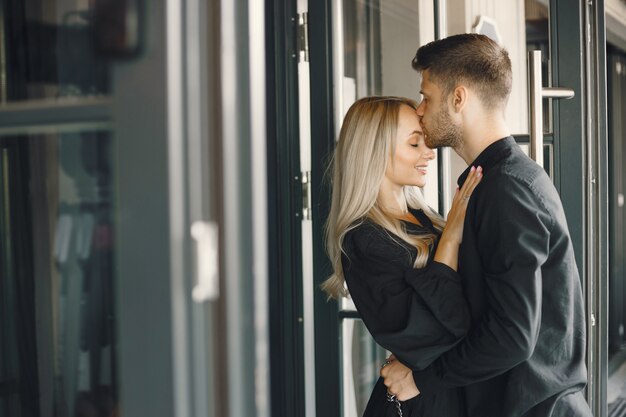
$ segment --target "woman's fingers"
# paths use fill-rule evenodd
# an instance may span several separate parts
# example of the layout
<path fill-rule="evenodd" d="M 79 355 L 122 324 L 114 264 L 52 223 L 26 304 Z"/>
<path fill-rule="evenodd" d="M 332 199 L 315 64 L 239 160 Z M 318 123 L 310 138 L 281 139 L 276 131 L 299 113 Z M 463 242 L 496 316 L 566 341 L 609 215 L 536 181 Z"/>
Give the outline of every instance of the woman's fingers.
<path fill-rule="evenodd" d="M 480 167 L 474 168 L 473 166 L 461 189 L 459 193 L 459 196 L 466 204 L 474 190 L 482 178 L 482 167 L 478 166 Z"/>
<path fill-rule="evenodd" d="M 462 193 L 463 196 L 467 195 L 468 192 L 471 192 L 473 186 L 476 182 L 476 180 L 479 176 L 481 171 L 481 167 L 472 167 L 468 176 L 461 189 Z"/>
<path fill-rule="evenodd" d="M 452 220 L 456 214 L 464 215 L 466 209 L 470 198 L 475 188 L 483 178 L 482 167 L 477 168 L 472 167 L 462 187 L 457 189 L 453 198 L 450 212 L 448 214 L 448 221 Z"/>

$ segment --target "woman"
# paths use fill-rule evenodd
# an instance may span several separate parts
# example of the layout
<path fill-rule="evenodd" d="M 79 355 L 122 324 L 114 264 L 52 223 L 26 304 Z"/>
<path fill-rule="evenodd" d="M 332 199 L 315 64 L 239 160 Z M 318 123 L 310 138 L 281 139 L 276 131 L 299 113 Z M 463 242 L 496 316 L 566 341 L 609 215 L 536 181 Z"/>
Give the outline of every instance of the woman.
<path fill-rule="evenodd" d="M 422 369 L 455 344 L 466 334 L 469 324 L 469 311 L 463 296 L 460 278 L 456 272 L 458 253 L 468 199 L 483 175 L 480 167 L 472 170 L 462 189 L 457 191 L 446 223 L 424 203 L 419 188 L 425 186 L 428 162 L 435 158 L 435 152 L 425 145 L 423 132 L 416 113 L 417 103 L 409 99 L 397 97 L 366 97 L 352 104 L 344 120 L 333 161 L 333 194 L 327 228 L 326 245 L 335 272 L 322 287 L 332 297 L 351 296 L 362 319 L 375 340 L 405 365 L 413 369 Z M 398 401 L 379 379 L 372 393 L 364 415 L 368 417 L 395 416 L 463 416 L 462 397 L 457 389 L 430 396 L 421 395 L 404 402 Z"/>

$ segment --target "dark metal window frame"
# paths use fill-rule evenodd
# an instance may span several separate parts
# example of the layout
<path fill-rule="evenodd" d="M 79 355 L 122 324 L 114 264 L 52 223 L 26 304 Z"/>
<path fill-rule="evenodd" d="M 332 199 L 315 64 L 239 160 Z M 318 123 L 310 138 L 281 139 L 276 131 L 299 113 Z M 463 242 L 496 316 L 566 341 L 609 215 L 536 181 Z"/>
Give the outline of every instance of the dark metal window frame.
<path fill-rule="evenodd" d="M 268 237 L 269 257 L 270 353 L 271 407 L 272 415 L 305 415 L 303 323 L 302 318 L 303 310 L 302 235 L 302 184 L 300 176 L 300 160 L 298 102 L 298 53 L 297 49 L 298 23 L 295 1 L 270 0 L 266 4 L 266 48 L 267 108 L 272 110 L 267 115 L 268 195 L 272 197 L 268 202 L 269 230 L 271 231 Z"/>
<path fill-rule="evenodd" d="M 311 86 L 311 163 L 313 204 L 312 208 L 313 224 L 313 250 L 314 282 L 317 288 L 329 276 L 331 269 L 324 246 L 323 227 L 328 215 L 330 204 L 330 185 L 325 176 L 330 156 L 335 146 L 333 81 L 332 40 L 332 0 L 309 1 L 309 38 Z M 340 352 L 338 303 L 329 301 L 324 293 L 320 290 L 314 293 L 315 331 L 316 414 L 320 416 L 337 417 L 341 416 Z"/>

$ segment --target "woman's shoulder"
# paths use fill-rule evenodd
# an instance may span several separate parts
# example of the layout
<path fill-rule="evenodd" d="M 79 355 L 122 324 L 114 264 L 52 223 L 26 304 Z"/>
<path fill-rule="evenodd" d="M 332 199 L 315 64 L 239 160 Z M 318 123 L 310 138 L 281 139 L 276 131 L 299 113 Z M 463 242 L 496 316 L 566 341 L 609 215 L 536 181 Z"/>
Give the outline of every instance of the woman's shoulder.
<path fill-rule="evenodd" d="M 372 219 L 366 218 L 354 223 L 346 234 L 344 240 L 345 241 L 356 243 L 365 243 L 374 240 L 385 239 L 390 233 L 382 226 L 376 223 Z"/>
<path fill-rule="evenodd" d="M 370 237 L 380 235 L 384 232 L 384 228 L 380 225 L 376 223 L 372 220 L 368 218 L 364 218 L 357 221 L 351 225 L 350 230 L 346 233 L 346 237 L 350 236 L 352 238 L 362 239 L 366 239 Z"/>
<path fill-rule="evenodd" d="M 369 219 L 364 219 L 346 233 L 344 240 L 344 249 L 348 252 L 357 252 L 365 255 L 384 256 L 396 256 L 401 255 L 406 256 L 407 252 L 407 247 L 404 241 L 380 225 Z"/>

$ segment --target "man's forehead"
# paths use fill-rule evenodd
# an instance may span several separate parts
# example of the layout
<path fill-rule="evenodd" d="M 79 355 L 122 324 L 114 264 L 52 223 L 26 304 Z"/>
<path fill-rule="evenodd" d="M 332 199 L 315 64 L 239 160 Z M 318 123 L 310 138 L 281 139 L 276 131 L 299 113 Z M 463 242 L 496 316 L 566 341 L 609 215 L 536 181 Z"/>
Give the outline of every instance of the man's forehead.
<path fill-rule="evenodd" d="M 424 90 L 424 89 L 428 90 L 433 88 L 437 86 L 431 81 L 431 79 L 427 69 L 426 71 L 422 71 L 421 76 L 420 85 L 421 83 L 421 89 Z"/>
<path fill-rule="evenodd" d="M 426 69 L 421 72 L 421 79 L 422 83 L 427 83 L 432 84 L 432 79 L 430 71 L 430 69 Z"/>

